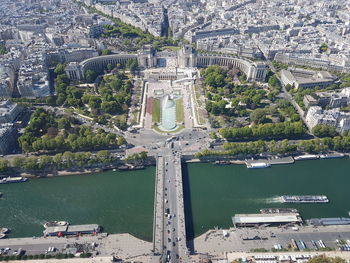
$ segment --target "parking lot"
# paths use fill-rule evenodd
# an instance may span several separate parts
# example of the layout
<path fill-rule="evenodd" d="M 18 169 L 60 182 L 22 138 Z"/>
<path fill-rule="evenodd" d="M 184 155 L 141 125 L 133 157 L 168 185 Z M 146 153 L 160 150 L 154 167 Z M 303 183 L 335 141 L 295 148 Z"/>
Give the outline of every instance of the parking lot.
<path fill-rule="evenodd" d="M 317 244 L 317 249 L 321 249 L 321 244 L 317 241 L 322 240 L 326 248 L 340 249 L 339 243 L 341 240 L 345 242 L 350 239 L 350 226 L 322 226 L 318 227 L 306 226 L 295 228 L 272 227 L 250 228 L 229 229 L 226 236 L 224 236 L 223 230 L 212 230 L 195 239 L 194 244 L 194 250 L 199 253 L 207 253 L 217 255 L 227 252 L 248 252 L 254 249 L 261 248 L 268 250 L 274 249 L 278 244 L 284 249 L 291 247 L 291 240 L 294 239 L 300 250 L 304 249 L 300 241 L 302 241 L 305 245 L 305 249 L 310 249 L 314 251 L 315 247 L 312 243 L 313 240 Z"/>

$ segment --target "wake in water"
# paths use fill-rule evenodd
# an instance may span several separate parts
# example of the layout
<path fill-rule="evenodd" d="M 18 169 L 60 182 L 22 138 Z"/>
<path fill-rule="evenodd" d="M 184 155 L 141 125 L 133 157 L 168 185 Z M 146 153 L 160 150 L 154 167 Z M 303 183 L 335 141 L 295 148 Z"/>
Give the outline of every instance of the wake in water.
<path fill-rule="evenodd" d="M 255 198 L 249 199 L 245 199 L 243 200 L 250 203 L 261 204 L 267 204 L 278 203 L 282 203 L 282 198 L 278 196 L 273 196 L 275 197 L 265 198 Z"/>
<path fill-rule="evenodd" d="M 269 203 L 267 204 L 274 203 L 282 203 L 282 198 L 278 196 L 276 196 L 274 197 L 261 199 L 263 200 L 263 203 Z"/>
<path fill-rule="evenodd" d="M 48 221 L 42 221 L 44 220 L 35 217 L 31 215 L 26 214 L 23 210 L 18 210 L 16 215 L 14 216 L 18 221 L 22 223 L 29 224 L 43 225 L 43 224 Z"/>

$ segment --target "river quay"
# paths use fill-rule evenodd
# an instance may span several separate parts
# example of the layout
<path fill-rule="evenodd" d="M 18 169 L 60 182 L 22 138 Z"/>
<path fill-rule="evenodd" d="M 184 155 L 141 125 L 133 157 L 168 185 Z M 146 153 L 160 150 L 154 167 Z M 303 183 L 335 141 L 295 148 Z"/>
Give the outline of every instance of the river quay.
<path fill-rule="evenodd" d="M 115 234 L 107 235 L 102 233 L 95 236 L 65 237 L 66 238 L 51 237 L 29 238 L 20 238 L 4 239 L 0 240 L 0 248 L 10 248 L 10 253 L 20 248 L 26 251 L 26 255 L 46 254 L 49 247 L 55 247 L 55 253 L 60 252 L 60 253 L 75 254 L 80 252 L 79 249 L 83 248 L 91 253 L 95 256 L 98 255 L 104 257 L 109 257 L 109 261 L 112 255 L 116 255 L 119 259 L 127 260 L 135 258 L 150 257 L 151 255 L 152 243 L 144 241 L 134 237 L 129 234 Z"/>
<path fill-rule="evenodd" d="M 291 227 L 261 227 L 256 229 L 254 228 L 233 228 L 221 230 L 211 230 L 202 235 L 194 240 L 193 244 L 195 253 L 203 254 L 207 253 L 214 256 L 221 257 L 226 253 L 241 252 L 249 252 L 253 249 L 262 248 L 269 251 L 275 247 L 273 246 L 279 244 L 283 248 L 288 248 L 288 247 L 292 238 L 297 241 L 302 240 L 308 249 L 315 250 L 312 244 L 312 240 L 316 242 L 322 240 L 327 248 L 338 249 L 338 246 L 336 240 L 346 240 L 350 239 L 350 226 L 345 225 L 343 226 L 324 226 L 320 227 L 306 226 L 302 226 L 297 228 Z"/>
<path fill-rule="evenodd" d="M 325 254 L 329 256 L 339 256 L 346 259 L 350 259 L 350 253 L 337 251 L 324 252 L 318 251 L 282 252 L 251 252 L 252 249 L 261 248 L 269 250 L 275 245 L 279 244 L 286 249 L 291 239 L 298 240 L 303 240 L 308 248 L 312 248 L 311 240 L 317 241 L 322 240 L 327 247 L 337 249 L 336 239 L 341 240 L 350 239 L 350 226 L 338 226 L 316 227 L 302 226 L 297 230 L 286 227 L 262 227 L 258 229 L 247 228 L 235 229 L 235 228 L 215 230 L 211 230 L 192 241 L 187 242 L 189 246 L 195 252 L 191 255 L 190 262 L 199 262 L 200 255 L 206 255 L 215 262 L 215 260 L 228 260 L 227 262 L 241 258 L 249 258 L 255 255 L 267 254 L 272 255 L 318 255 Z M 21 238 L 0 240 L 0 248 L 10 248 L 11 252 L 21 248 L 26 251 L 26 255 L 37 254 L 44 254 L 49 247 L 55 247 L 56 252 L 67 253 L 74 253 L 76 248 L 83 247 L 88 248 L 94 258 L 83 260 L 78 258 L 72 259 L 65 259 L 64 262 L 111 262 L 112 256 L 121 260 L 139 262 L 156 262 L 152 250 L 152 243 L 143 241 L 128 234 L 116 234 L 106 235 L 102 233 L 95 236 L 85 236 L 65 238 L 52 237 L 44 238 Z M 54 260 L 37 260 L 28 262 L 63 262 Z M 262 239 L 250 240 L 245 240 L 243 239 L 258 237 Z"/>
<path fill-rule="evenodd" d="M 309 251 L 307 252 L 277 252 L 259 253 L 239 252 L 227 253 L 225 257 L 226 260 L 227 258 L 227 262 L 231 262 L 235 260 L 244 258 L 248 260 L 252 260 L 254 256 L 266 255 L 278 257 L 282 256 L 283 257 L 298 257 L 302 255 L 304 255 L 312 257 L 317 256 L 338 257 L 342 258 L 348 261 L 350 260 L 350 252 L 338 251 L 324 251 L 320 252 L 314 251 Z"/>

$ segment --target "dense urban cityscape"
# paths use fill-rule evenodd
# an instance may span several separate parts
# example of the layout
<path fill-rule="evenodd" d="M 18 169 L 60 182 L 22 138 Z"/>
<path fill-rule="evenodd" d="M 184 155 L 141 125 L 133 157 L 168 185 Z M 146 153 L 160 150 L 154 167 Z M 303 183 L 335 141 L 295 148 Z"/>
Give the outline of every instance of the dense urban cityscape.
<path fill-rule="evenodd" d="M 343 263 L 350 261 L 350 215 L 348 182 L 350 142 L 350 1 L 324 0 L 86 0 L 0 0 L 0 261 L 57 262 L 206 262 L 229 263 L 235 262 L 276 263 L 282 262 Z"/>

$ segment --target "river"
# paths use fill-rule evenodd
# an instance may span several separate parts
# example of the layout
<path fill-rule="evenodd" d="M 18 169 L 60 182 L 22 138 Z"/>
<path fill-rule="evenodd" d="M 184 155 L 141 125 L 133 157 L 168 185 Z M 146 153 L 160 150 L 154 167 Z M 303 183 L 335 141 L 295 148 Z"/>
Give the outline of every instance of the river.
<path fill-rule="evenodd" d="M 0 201 L 0 227 L 6 227 L 11 229 L 10 237 L 21 237 L 42 236 L 43 228 L 42 224 L 51 220 L 63 220 L 75 224 L 100 224 L 107 233 L 128 233 L 145 240 L 152 241 L 153 206 L 155 171 L 155 167 L 150 167 L 144 170 L 121 172 L 106 172 L 98 174 L 88 175 L 56 177 L 41 179 L 31 179 L 25 183 L 0 185 L 0 192 L 4 193 Z"/>
<path fill-rule="evenodd" d="M 304 219 L 315 217 L 346 217 L 350 208 L 350 161 L 347 157 L 343 159 L 300 161 L 290 165 L 279 165 L 264 169 L 248 169 L 243 165 L 218 166 L 207 163 L 192 163 L 183 165 L 186 224 L 188 239 L 199 235 L 216 226 L 224 228 L 232 227 L 231 217 L 236 213 L 258 213 L 260 208 L 269 207 L 290 207 L 297 208 Z M 150 167 L 144 170 L 124 172 L 107 172 L 91 175 L 57 177 L 42 179 L 32 179 L 28 182 L 15 184 L 0 185 L 0 190 L 4 195 L 0 200 L 0 227 L 7 227 L 12 230 L 9 237 L 22 237 L 41 236 L 43 229 L 42 224 L 49 220 L 66 220 L 73 224 L 88 224 L 95 223 L 103 226 L 105 231 L 109 233 L 128 233 L 145 240 L 151 241 L 152 237 L 155 167 Z M 278 202 L 278 196 L 288 194 L 304 195 L 321 194 L 327 195 L 330 201 L 328 204 L 282 204 Z"/>
<path fill-rule="evenodd" d="M 264 169 L 247 169 L 245 165 L 216 166 L 208 163 L 200 163 L 185 165 L 183 167 L 184 180 L 186 224 L 188 239 L 199 235 L 216 226 L 224 228 L 232 227 L 231 217 L 237 213 L 259 213 L 259 209 L 271 207 L 288 207 L 297 208 L 304 219 L 319 217 L 346 217 L 350 208 L 350 158 L 338 159 L 298 161 L 294 164 L 286 165 L 277 165 Z M 327 195 L 330 202 L 326 204 L 283 204 L 278 201 L 278 195 Z"/>

